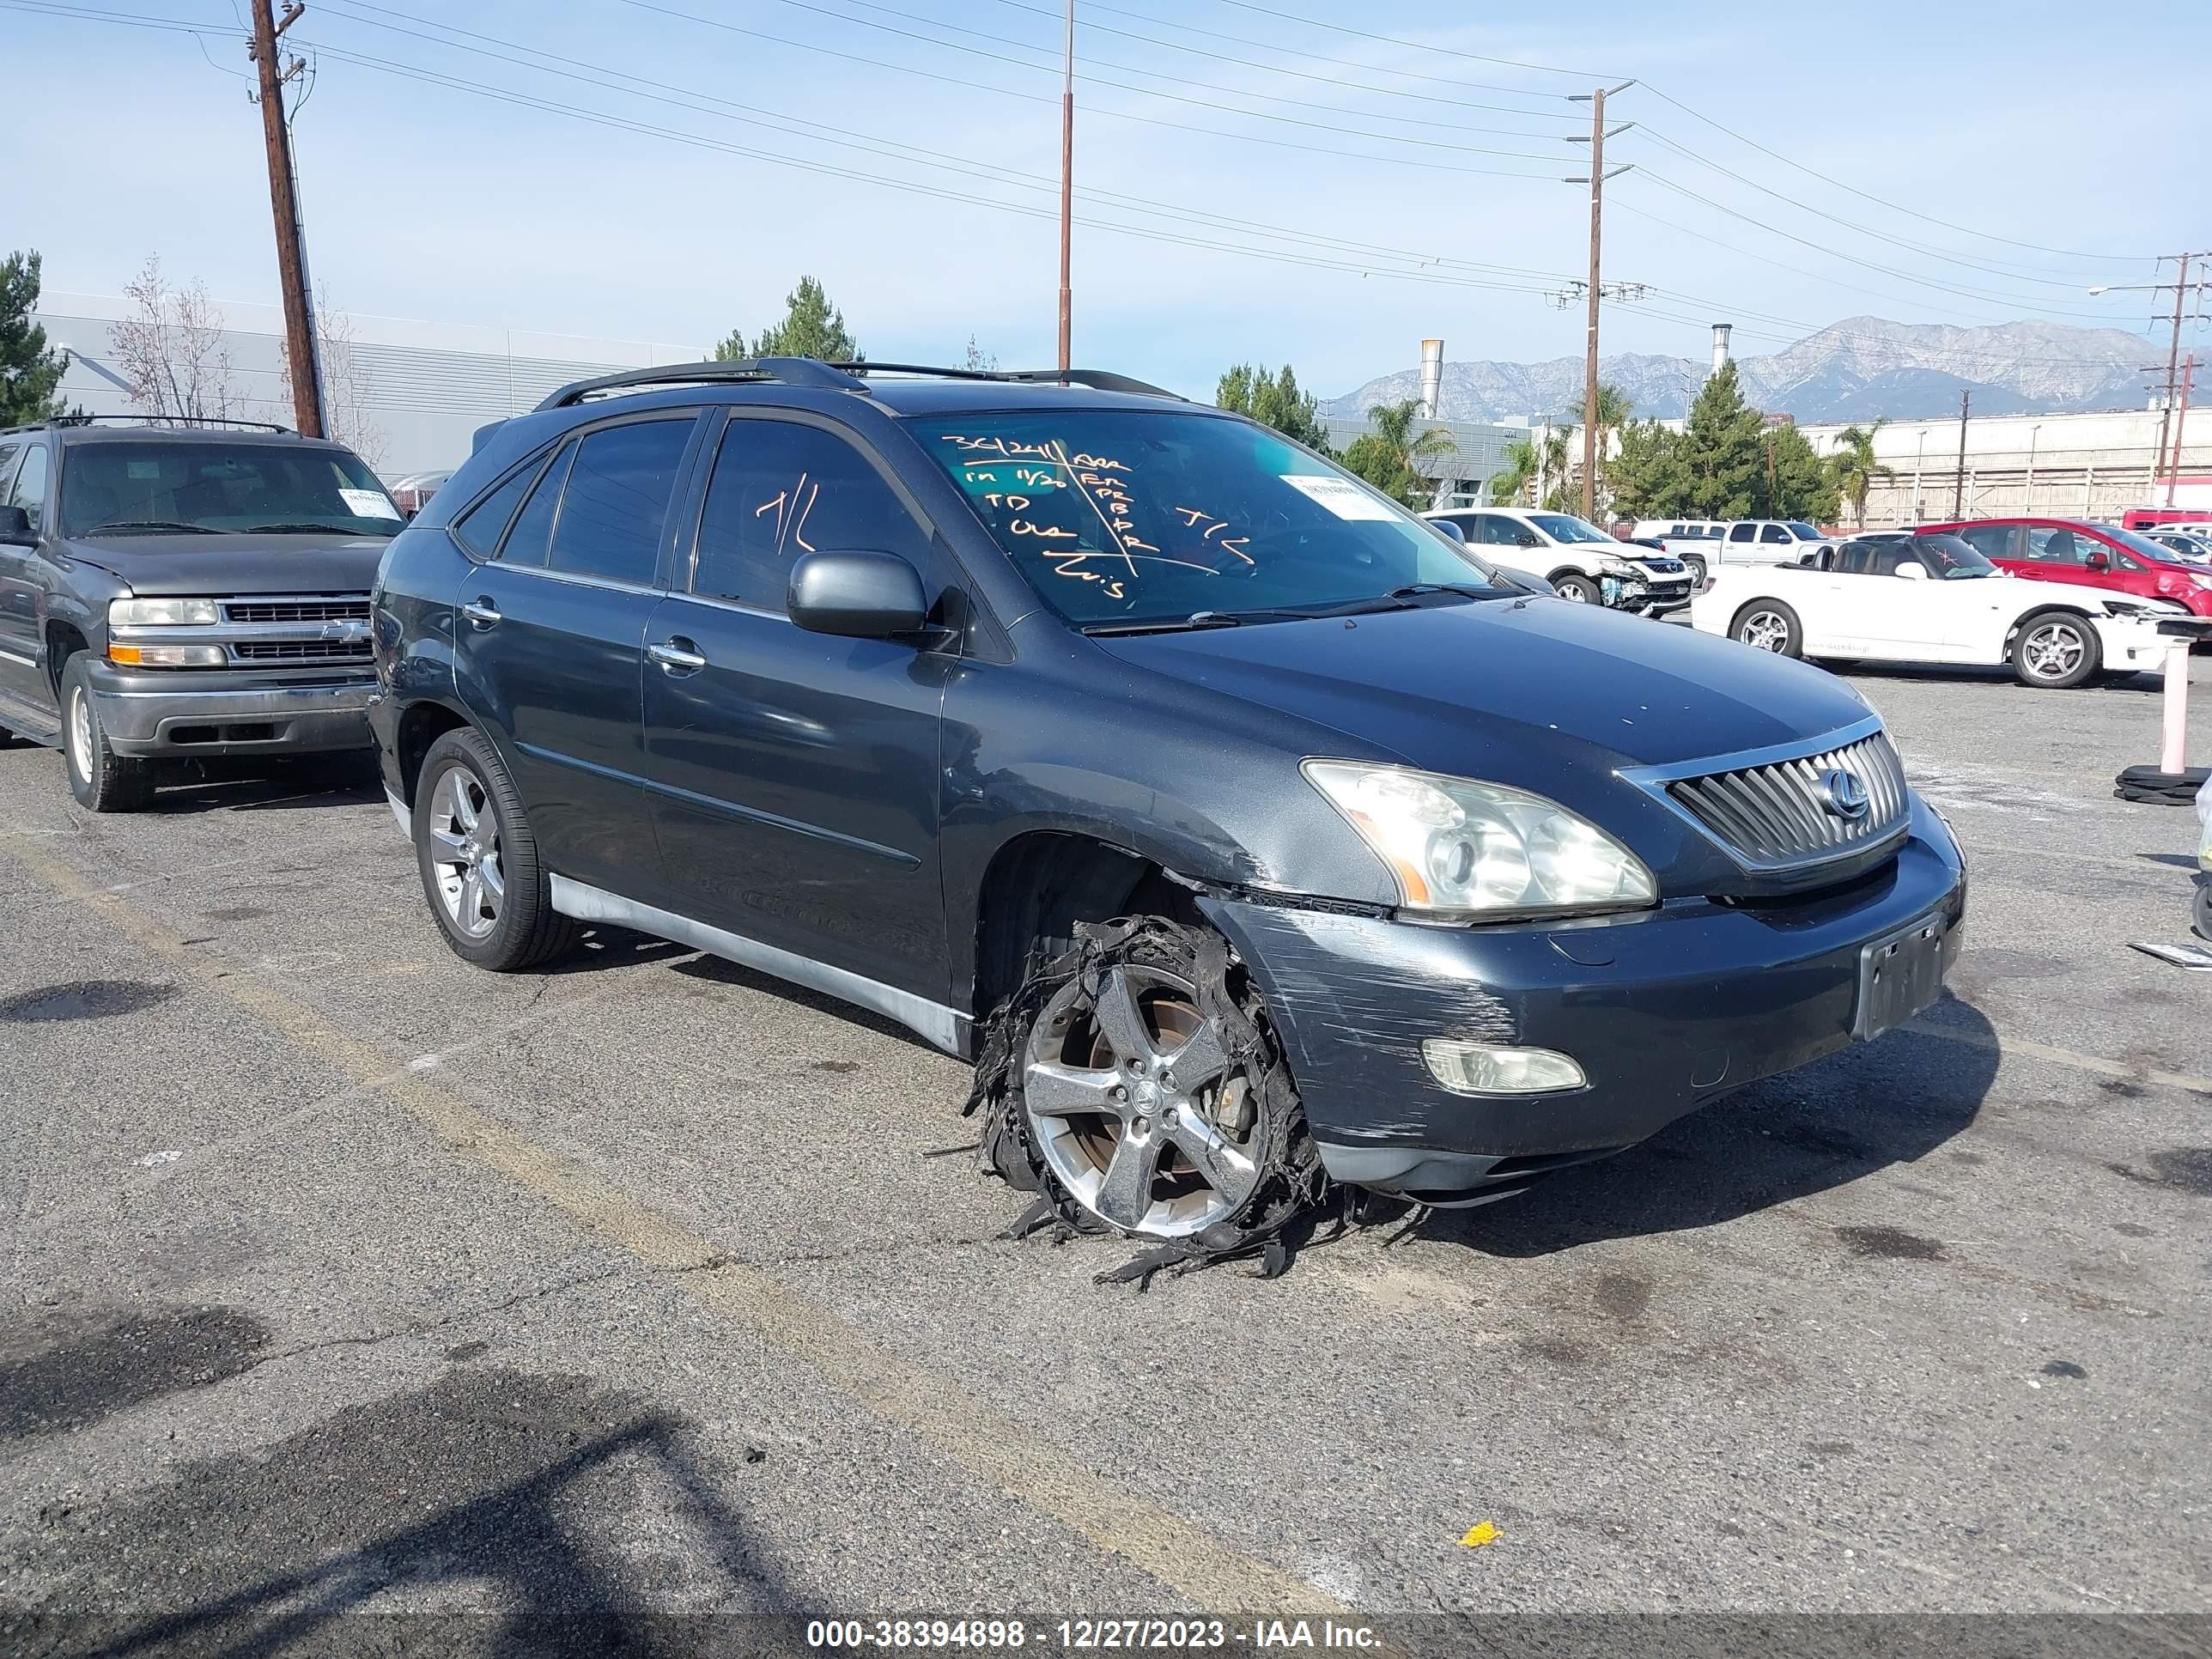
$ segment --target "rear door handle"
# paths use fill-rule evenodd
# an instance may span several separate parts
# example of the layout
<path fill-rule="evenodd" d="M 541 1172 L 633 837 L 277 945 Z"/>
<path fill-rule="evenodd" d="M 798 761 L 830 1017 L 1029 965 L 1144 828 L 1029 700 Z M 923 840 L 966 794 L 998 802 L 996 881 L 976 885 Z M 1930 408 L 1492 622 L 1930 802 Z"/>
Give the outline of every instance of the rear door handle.
<path fill-rule="evenodd" d="M 465 603 L 460 608 L 462 615 L 479 629 L 488 629 L 497 624 L 501 619 L 501 614 L 489 599 Z"/>
<path fill-rule="evenodd" d="M 679 637 L 649 646 L 647 652 L 647 657 L 672 675 L 683 675 L 697 672 L 708 665 L 708 659 L 694 647 L 691 641 Z"/>

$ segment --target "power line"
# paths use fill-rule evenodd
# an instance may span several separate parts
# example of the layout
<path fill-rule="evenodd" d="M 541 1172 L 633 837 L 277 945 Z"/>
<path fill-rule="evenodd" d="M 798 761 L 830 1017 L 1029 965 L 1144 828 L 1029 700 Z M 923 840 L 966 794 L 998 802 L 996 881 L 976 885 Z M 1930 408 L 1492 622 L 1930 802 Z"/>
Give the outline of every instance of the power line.
<path fill-rule="evenodd" d="M 1243 0 L 1219 0 L 1220 3 L 1274 18 L 1410 50 L 1565 76 L 1583 82 L 1616 81 L 1623 77 L 1588 70 L 1569 70 L 1553 65 L 1486 55 L 1360 30 L 1331 21 L 1305 16 Z"/>

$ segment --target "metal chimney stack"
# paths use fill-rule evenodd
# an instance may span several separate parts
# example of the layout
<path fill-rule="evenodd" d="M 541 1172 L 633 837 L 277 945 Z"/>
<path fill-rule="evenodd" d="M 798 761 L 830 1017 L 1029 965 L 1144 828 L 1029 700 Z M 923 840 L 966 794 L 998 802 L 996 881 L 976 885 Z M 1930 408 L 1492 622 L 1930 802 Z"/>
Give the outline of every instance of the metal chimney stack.
<path fill-rule="evenodd" d="M 1712 325 L 1711 371 L 1716 374 L 1729 361 L 1732 324 L 1717 323 Z"/>
<path fill-rule="evenodd" d="M 1419 387 L 1419 413 L 1422 418 L 1432 420 L 1439 418 L 1443 342 L 1440 339 L 1431 338 L 1422 341 Z"/>

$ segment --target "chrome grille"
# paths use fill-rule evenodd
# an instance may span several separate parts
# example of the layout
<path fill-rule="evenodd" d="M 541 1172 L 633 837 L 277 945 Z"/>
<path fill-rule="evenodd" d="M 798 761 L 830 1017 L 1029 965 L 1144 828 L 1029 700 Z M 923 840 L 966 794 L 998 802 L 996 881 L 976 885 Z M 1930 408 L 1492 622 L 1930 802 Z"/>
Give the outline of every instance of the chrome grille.
<path fill-rule="evenodd" d="M 1880 731 L 1832 750 L 1668 781 L 1667 788 L 1673 801 L 1750 866 L 1776 868 L 1814 863 L 1878 844 L 1903 827 L 1907 813 L 1906 784 L 1899 760 L 1885 732 Z M 1870 806 L 1863 818 L 1850 820 L 1830 810 L 1823 775 L 1833 769 L 1852 773 L 1864 785 Z"/>
<path fill-rule="evenodd" d="M 243 623 L 316 623 L 370 619 L 369 601 L 366 597 L 334 599 L 283 599 L 224 601 L 223 611 L 227 621 Z"/>
<path fill-rule="evenodd" d="M 306 661 L 319 662 L 367 662 L 373 655 L 371 641 L 365 637 L 358 640 L 327 641 L 277 641 L 262 640 L 234 641 L 230 647 L 235 660 L 250 663 Z"/>

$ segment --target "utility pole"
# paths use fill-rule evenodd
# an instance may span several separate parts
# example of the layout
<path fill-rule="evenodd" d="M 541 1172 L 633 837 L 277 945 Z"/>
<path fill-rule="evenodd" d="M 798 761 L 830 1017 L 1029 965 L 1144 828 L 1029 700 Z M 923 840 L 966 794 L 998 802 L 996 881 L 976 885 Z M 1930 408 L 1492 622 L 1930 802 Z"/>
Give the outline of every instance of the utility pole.
<path fill-rule="evenodd" d="M 2169 508 L 2174 507 L 2177 485 L 2181 466 L 2186 422 L 2190 408 L 2196 358 L 2192 351 L 2185 361 L 2180 380 L 2179 412 L 2174 422 L 2172 464 L 2168 471 L 2165 505 Z"/>
<path fill-rule="evenodd" d="M 2185 251 L 2174 257 L 2178 264 L 2177 280 L 2172 283 L 2101 285 L 2087 290 L 2092 297 L 2118 292 L 2163 292 L 2170 288 L 2175 294 L 2168 357 L 2165 371 L 2165 392 L 2152 477 L 2154 491 L 2158 471 L 2165 464 L 2177 390 L 2177 371 L 2185 301 L 2191 285 L 2189 273 L 2191 261 L 2212 259 L 2212 251 Z M 2200 274 L 2196 285 L 2201 300 L 2206 279 Z"/>
<path fill-rule="evenodd" d="M 1963 518 L 1963 495 L 1965 485 L 1967 424 L 1971 399 L 1970 391 L 1962 391 L 1953 517 L 1954 520 Z"/>
<path fill-rule="evenodd" d="M 250 53 L 257 66 L 278 264 L 286 324 L 286 337 L 297 429 L 306 437 L 325 436 L 320 370 L 311 300 L 307 288 L 306 262 L 283 89 L 286 76 L 278 64 L 277 39 L 306 10 L 300 0 L 288 3 L 281 23 L 273 17 L 273 0 L 252 0 L 253 38 Z"/>
<path fill-rule="evenodd" d="M 1607 179 L 1629 169 L 1625 164 L 1607 174 L 1603 163 L 1603 146 L 1607 137 L 1605 106 L 1607 97 L 1636 84 L 1632 79 L 1610 88 L 1599 88 L 1588 94 L 1570 94 L 1570 101 L 1590 101 L 1593 106 L 1589 187 L 1589 234 L 1583 443 L 1582 516 L 1588 520 L 1595 518 L 1599 392 L 1599 336 L 1601 290 L 1601 229 L 1602 186 Z M 1626 125 L 1613 130 L 1614 134 L 1629 130 Z M 1567 182 L 1584 182 L 1579 176 Z"/>
<path fill-rule="evenodd" d="M 1058 346 L 1058 367 L 1064 374 L 1072 366 L 1072 185 L 1073 118 L 1074 0 L 1066 0 L 1064 46 L 1064 81 L 1062 106 Z"/>

